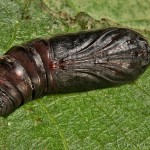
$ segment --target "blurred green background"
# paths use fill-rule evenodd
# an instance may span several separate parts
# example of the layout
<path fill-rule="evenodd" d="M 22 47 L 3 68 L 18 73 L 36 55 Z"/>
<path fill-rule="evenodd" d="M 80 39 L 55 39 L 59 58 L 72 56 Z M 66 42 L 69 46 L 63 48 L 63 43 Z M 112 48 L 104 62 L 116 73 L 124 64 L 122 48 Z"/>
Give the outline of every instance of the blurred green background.
<path fill-rule="evenodd" d="M 150 150 L 150 144 L 150 81 L 149 75 L 150 73 L 150 69 L 148 69 L 135 83 L 126 85 L 120 87 L 86 92 L 82 93 L 59 95 L 50 95 L 34 101 L 25 105 L 17 110 L 7 118 L 0 118 L 0 150 L 30 150 L 34 149 L 39 150 L 119 150 Z M 1 55 L 14 45 L 31 40 L 31 39 L 41 37 L 50 37 L 56 34 L 71 32 L 95 28 L 101 28 L 109 26 L 121 26 L 135 29 L 141 33 L 150 41 L 150 1 L 148 0 L 127 0 L 125 1 L 113 0 L 50 0 L 0 0 L 0 53 Z"/>

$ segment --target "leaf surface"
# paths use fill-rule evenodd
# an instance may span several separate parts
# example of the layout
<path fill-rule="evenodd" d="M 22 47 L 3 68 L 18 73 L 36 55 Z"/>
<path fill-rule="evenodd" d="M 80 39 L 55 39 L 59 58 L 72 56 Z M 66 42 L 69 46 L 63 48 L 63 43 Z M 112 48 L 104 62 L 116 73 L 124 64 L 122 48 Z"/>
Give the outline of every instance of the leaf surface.
<path fill-rule="evenodd" d="M 55 95 L 50 95 L 29 103 L 18 109 L 7 118 L 0 118 L 0 149 L 5 150 L 11 149 L 20 150 L 25 150 L 34 149 L 39 150 L 43 149 L 46 150 L 50 149 L 55 150 L 98 150 L 102 149 L 107 150 L 117 149 L 124 150 L 146 150 L 150 149 L 150 79 L 150 68 L 134 83 L 119 87 L 73 94 Z M 141 2 L 139 0 L 135 1 L 128 0 L 124 1 L 119 1 L 115 0 L 111 1 L 101 0 L 102 1 L 92 0 L 66 0 L 62 2 L 61 0 L 38 0 L 34 1 L 30 0 L 13 0 L 0 0 L 0 55 L 4 54 L 10 47 L 39 37 L 50 37 L 54 35 L 69 32 L 75 32 L 84 29 L 98 28 L 111 25 L 120 26 L 136 29 L 140 32 L 150 41 L 150 8 L 149 10 L 150 2 L 147 0 Z M 83 12 L 78 15 L 79 12 Z"/>

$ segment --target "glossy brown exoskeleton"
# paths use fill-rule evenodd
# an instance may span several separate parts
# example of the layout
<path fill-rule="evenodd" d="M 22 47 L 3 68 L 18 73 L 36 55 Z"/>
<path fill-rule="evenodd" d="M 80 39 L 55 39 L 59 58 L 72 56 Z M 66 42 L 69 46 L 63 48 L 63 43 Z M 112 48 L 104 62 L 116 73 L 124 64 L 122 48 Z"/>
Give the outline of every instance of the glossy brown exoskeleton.
<path fill-rule="evenodd" d="M 10 49 L 5 55 L 0 58 L 0 116 L 6 116 L 13 112 L 16 108 L 29 101 L 51 93 L 61 93 L 78 92 L 110 87 L 119 85 L 134 81 L 136 79 L 145 71 L 150 62 L 149 54 L 150 48 L 147 41 L 138 33 L 129 29 L 121 28 L 109 28 L 107 29 L 75 33 L 75 34 L 60 35 L 49 39 L 36 39 L 20 46 L 16 46 Z"/>

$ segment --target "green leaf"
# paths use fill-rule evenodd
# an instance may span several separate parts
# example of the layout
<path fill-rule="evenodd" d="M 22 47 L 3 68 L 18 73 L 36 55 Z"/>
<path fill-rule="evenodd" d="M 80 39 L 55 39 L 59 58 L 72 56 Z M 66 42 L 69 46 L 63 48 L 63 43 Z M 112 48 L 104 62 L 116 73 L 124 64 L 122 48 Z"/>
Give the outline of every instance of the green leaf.
<path fill-rule="evenodd" d="M 96 150 L 105 149 L 110 150 L 114 149 L 127 150 L 150 150 L 150 144 L 150 77 L 149 79 L 150 69 L 148 69 L 135 83 L 126 85 L 119 87 L 73 94 L 55 95 L 50 95 L 29 103 L 16 110 L 13 114 L 6 118 L 0 118 L 0 149 L 5 150 L 11 149 L 14 150 L 26 150 L 31 149 L 42 150 L 40 149 L 49 150 L 49 149 L 56 150 Z M 101 0 L 102 1 L 93 0 L 63 0 L 38 0 L 34 1 L 30 0 L 0 0 L 0 55 L 4 54 L 10 47 L 30 40 L 34 38 L 43 37 L 50 37 L 54 35 L 69 32 L 76 32 L 83 29 L 100 28 L 108 26 L 119 26 L 132 28 L 140 32 L 150 41 L 150 8 L 149 10 L 150 2 L 148 1 L 130 1 L 132 0 L 120 1 L 115 0 L 111 1 Z"/>

